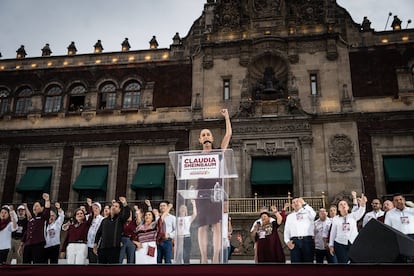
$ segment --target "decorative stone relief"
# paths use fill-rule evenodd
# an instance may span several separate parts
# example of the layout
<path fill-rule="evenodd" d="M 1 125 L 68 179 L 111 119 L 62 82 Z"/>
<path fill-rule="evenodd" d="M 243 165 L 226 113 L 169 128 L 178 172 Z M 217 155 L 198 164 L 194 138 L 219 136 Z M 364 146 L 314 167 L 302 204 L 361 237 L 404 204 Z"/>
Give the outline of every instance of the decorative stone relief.
<path fill-rule="evenodd" d="M 257 133 L 262 132 L 266 133 L 283 132 L 289 132 L 293 131 L 293 132 L 309 130 L 311 129 L 310 124 L 306 122 L 302 122 L 304 123 L 276 124 L 271 125 L 273 126 L 243 126 L 241 127 L 237 126 L 233 127 L 235 133 Z M 311 144 L 312 140 L 312 137 L 310 136 L 311 137 L 305 136 L 307 137 L 301 137 L 301 142 L 303 143 L 306 141 L 310 141 Z"/>
<path fill-rule="evenodd" d="M 203 68 L 205 69 L 209 69 L 213 68 L 214 65 L 213 52 L 211 48 L 207 48 L 205 51 L 205 54 L 203 58 Z"/>
<path fill-rule="evenodd" d="M 250 59 L 250 50 L 248 46 L 241 46 L 240 48 L 239 61 L 240 59 L 239 63 L 241 66 L 246 67 L 248 66 Z"/>
<path fill-rule="evenodd" d="M 90 122 L 89 121 L 96 116 L 96 112 L 94 111 L 85 111 L 81 113 L 82 119 L 83 117 L 86 121 Z"/>
<path fill-rule="evenodd" d="M 33 124 L 35 124 L 40 120 L 41 116 L 41 114 L 28 114 L 27 117 L 29 121 Z"/>
<path fill-rule="evenodd" d="M 221 2 L 218 7 L 217 6 L 218 12 L 217 17 L 214 22 L 216 26 L 215 25 L 216 28 L 226 32 L 230 31 L 237 30 L 240 25 L 240 1 L 236 0 L 227 0 L 225 1 L 221 1 Z"/>
<path fill-rule="evenodd" d="M 271 17 L 275 15 L 280 15 L 282 2 L 281 0 L 254 0 L 253 3 L 253 9 L 256 15 L 256 17 L 260 18 Z"/>
<path fill-rule="evenodd" d="M 289 1 L 290 7 L 291 13 L 296 16 L 296 20 L 299 25 L 303 24 L 307 25 L 310 24 L 314 24 L 323 23 L 325 19 L 326 14 L 325 13 L 325 5 L 324 0 L 311 0 L 313 1 L 305 0 L 300 0 L 296 1 Z"/>
<path fill-rule="evenodd" d="M 329 159 L 331 171 L 336 172 L 344 172 L 353 171 L 355 168 L 355 159 L 352 140 L 346 135 L 342 134 L 336 134 L 330 139 L 329 144 Z"/>
<path fill-rule="evenodd" d="M 333 39 L 328 39 L 327 44 L 327 52 L 326 57 L 327 55 L 327 59 L 332 61 L 337 59 L 338 57 L 338 51 L 336 41 Z"/>
<path fill-rule="evenodd" d="M 264 151 L 267 156 L 272 156 L 276 155 L 277 151 L 277 147 L 275 143 L 265 143 Z"/>
<path fill-rule="evenodd" d="M 301 136 L 300 138 L 299 136 L 299 140 L 301 144 L 302 145 L 311 145 L 313 142 L 313 137 L 311 136 Z"/>

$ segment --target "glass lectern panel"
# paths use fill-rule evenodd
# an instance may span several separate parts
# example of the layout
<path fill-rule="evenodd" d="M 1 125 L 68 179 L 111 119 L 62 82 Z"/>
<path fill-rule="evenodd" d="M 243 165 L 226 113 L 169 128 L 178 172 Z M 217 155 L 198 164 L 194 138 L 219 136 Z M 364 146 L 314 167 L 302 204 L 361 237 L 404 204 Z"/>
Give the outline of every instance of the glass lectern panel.
<path fill-rule="evenodd" d="M 176 212 L 177 222 L 176 236 L 174 258 L 176 263 L 227 263 L 227 250 L 229 246 L 228 235 L 228 221 L 227 204 L 228 196 L 225 181 L 229 178 L 236 178 L 237 174 L 232 150 L 213 150 L 208 152 L 198 151 L 172 152 L 169 155 L 177 180 Z"/>

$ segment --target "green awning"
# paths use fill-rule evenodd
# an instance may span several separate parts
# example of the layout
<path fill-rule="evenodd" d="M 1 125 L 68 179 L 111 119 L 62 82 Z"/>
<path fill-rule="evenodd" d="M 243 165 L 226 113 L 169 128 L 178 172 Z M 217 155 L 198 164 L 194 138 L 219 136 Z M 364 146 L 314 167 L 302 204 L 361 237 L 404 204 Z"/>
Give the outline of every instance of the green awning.
<path fill-rule="evenodd" d="M 73 190 L 95 190 L 106 191 L 107 184 L 108 170 L 108 166 L 83 166 L 80 173 L 75 182 L 73 186 Z"/>
<path fill-rule="evenodd" d="M 140 189 L 152 189 L 157 188 L 164 189 L 165 179 L 165 164 L 142 164 L 138 166 L 136 173 L 132 182 L 131 187 L 133 190 Z"/>
<path fill-rule="evenodd" d="M 384 156 L 383 158 L 385 178 L 387 182 L 414 182 L 414 156 Z"/>
<path fill-rule="evenodd" d="M 258 158 L 252 160 L 251 175 L 251 185 L 262 185 L 285 184 L 292 184 L 292 172 L 291 163 L 290 159 L 284 158 L 283 159 L 279 158 L 277 159 Z"/>
<path fill-rule="evenodd" d="M 50 188 L 52 173 L 52 167 L 28 167 L 25 174 L 24 174 L 16 188 L 16 192 L 21 192 L 40 191 L 49 192 Z"/>

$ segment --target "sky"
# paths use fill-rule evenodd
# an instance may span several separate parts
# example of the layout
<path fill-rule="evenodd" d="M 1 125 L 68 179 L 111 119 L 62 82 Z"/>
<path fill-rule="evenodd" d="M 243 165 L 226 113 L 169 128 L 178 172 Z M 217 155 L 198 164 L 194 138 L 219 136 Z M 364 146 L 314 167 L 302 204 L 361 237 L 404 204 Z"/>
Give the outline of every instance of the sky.
<path fill-rule="evenodd" d="M 79 54 L 93 53 L 93 46 L 100 38 L 105 52 L 121 51 L 121 42 L 127 37 L 132 50 L 139 50 L 148 49 L 151 38 L 155 35 L 159 44 L 159 48 L 168 48 L 172 43 L 172 39 L 177 31 L 182 38 L 186 36 L 194 21 L 201 16 L 206 0 L 65 0 L 0 0 L 0 51 L 2 59 L 15 58 L 16 52 L 20 45 L 24 45 L 28 57 L 39 57 L 45 44 L 49 43 L 53 55 L 66 55 L 68 45 L 74 40 Z M 372 22 L 371 27 L 378 31 L 384 31 L 389 12 L 403 20 L 402 28 L 406 28 L 408 19 L 414 20 L 414 0 L 337 0 L 338 4 L 347 9 L 356 23 L 361 23 L 365 15 Z M 390 25 L 394 16 L 391 16 L 388 23 L 387 30 L 391 29 Z M 414 28 L 414 22 L 409 24 L 407 28 Z"/>

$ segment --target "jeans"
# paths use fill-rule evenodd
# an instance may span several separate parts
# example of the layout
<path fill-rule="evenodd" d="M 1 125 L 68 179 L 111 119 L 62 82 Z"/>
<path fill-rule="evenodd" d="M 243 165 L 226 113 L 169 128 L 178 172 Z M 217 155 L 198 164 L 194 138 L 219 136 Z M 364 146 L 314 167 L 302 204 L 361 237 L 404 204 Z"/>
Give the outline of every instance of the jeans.
<path fill-rule="evenodd" d="M 305 236 L 307 237 L 292 238 L 292 240 L 295 246 L 294 247 L 290 252 L 291 258 L 291 263 L 299 263 L 304 262 L 313 263 L 315 246 L 314 241 L 312 236 Z"/>
<path fill-rule="evenodd" d="M 172 251 L 172 240 L 170 237 L 162 242 L 157 246 L 157 263 L 162 263 L 162 262 L 164 258 L 165 263 L 171 263 Z"/>
<path fill-rule="evenodd" d="M 175 263 L 180 264 L 188 264 L 190 263 L 191 245 L 192 247 L 191 237 L 189 236 L 177 236 L 176 240 L 175 249 Z"/>
<path fill-rule="evenodd" d="M 325 257 L 328 263 L 337 263 L 337 260 L 336 255 L 332 256 L 329 251 L 329 250 L 324 249 L 324 250 L 319 249 L 315 249 L 315 257 L 316 263 L 323 263 Z"/>
<path fill-rule="evenodd" d="M 127 263 L 130 264 L 135 264 L 135 253 L 136 247 L 129 237 L 121 237 L 122 246 L 120 250 L 119 263 L 123 263 L 125 256 L 127 257 Z"/>
<path fill-rule="evenodd" d="M 336 242 L 334 242 L 334 248 L 335 254 L 337 258 L 338 263 L 348 263 L 349 261 L 349 251 L 351 244 L 349 243 L 346 245 L 341 244 Z"/>

